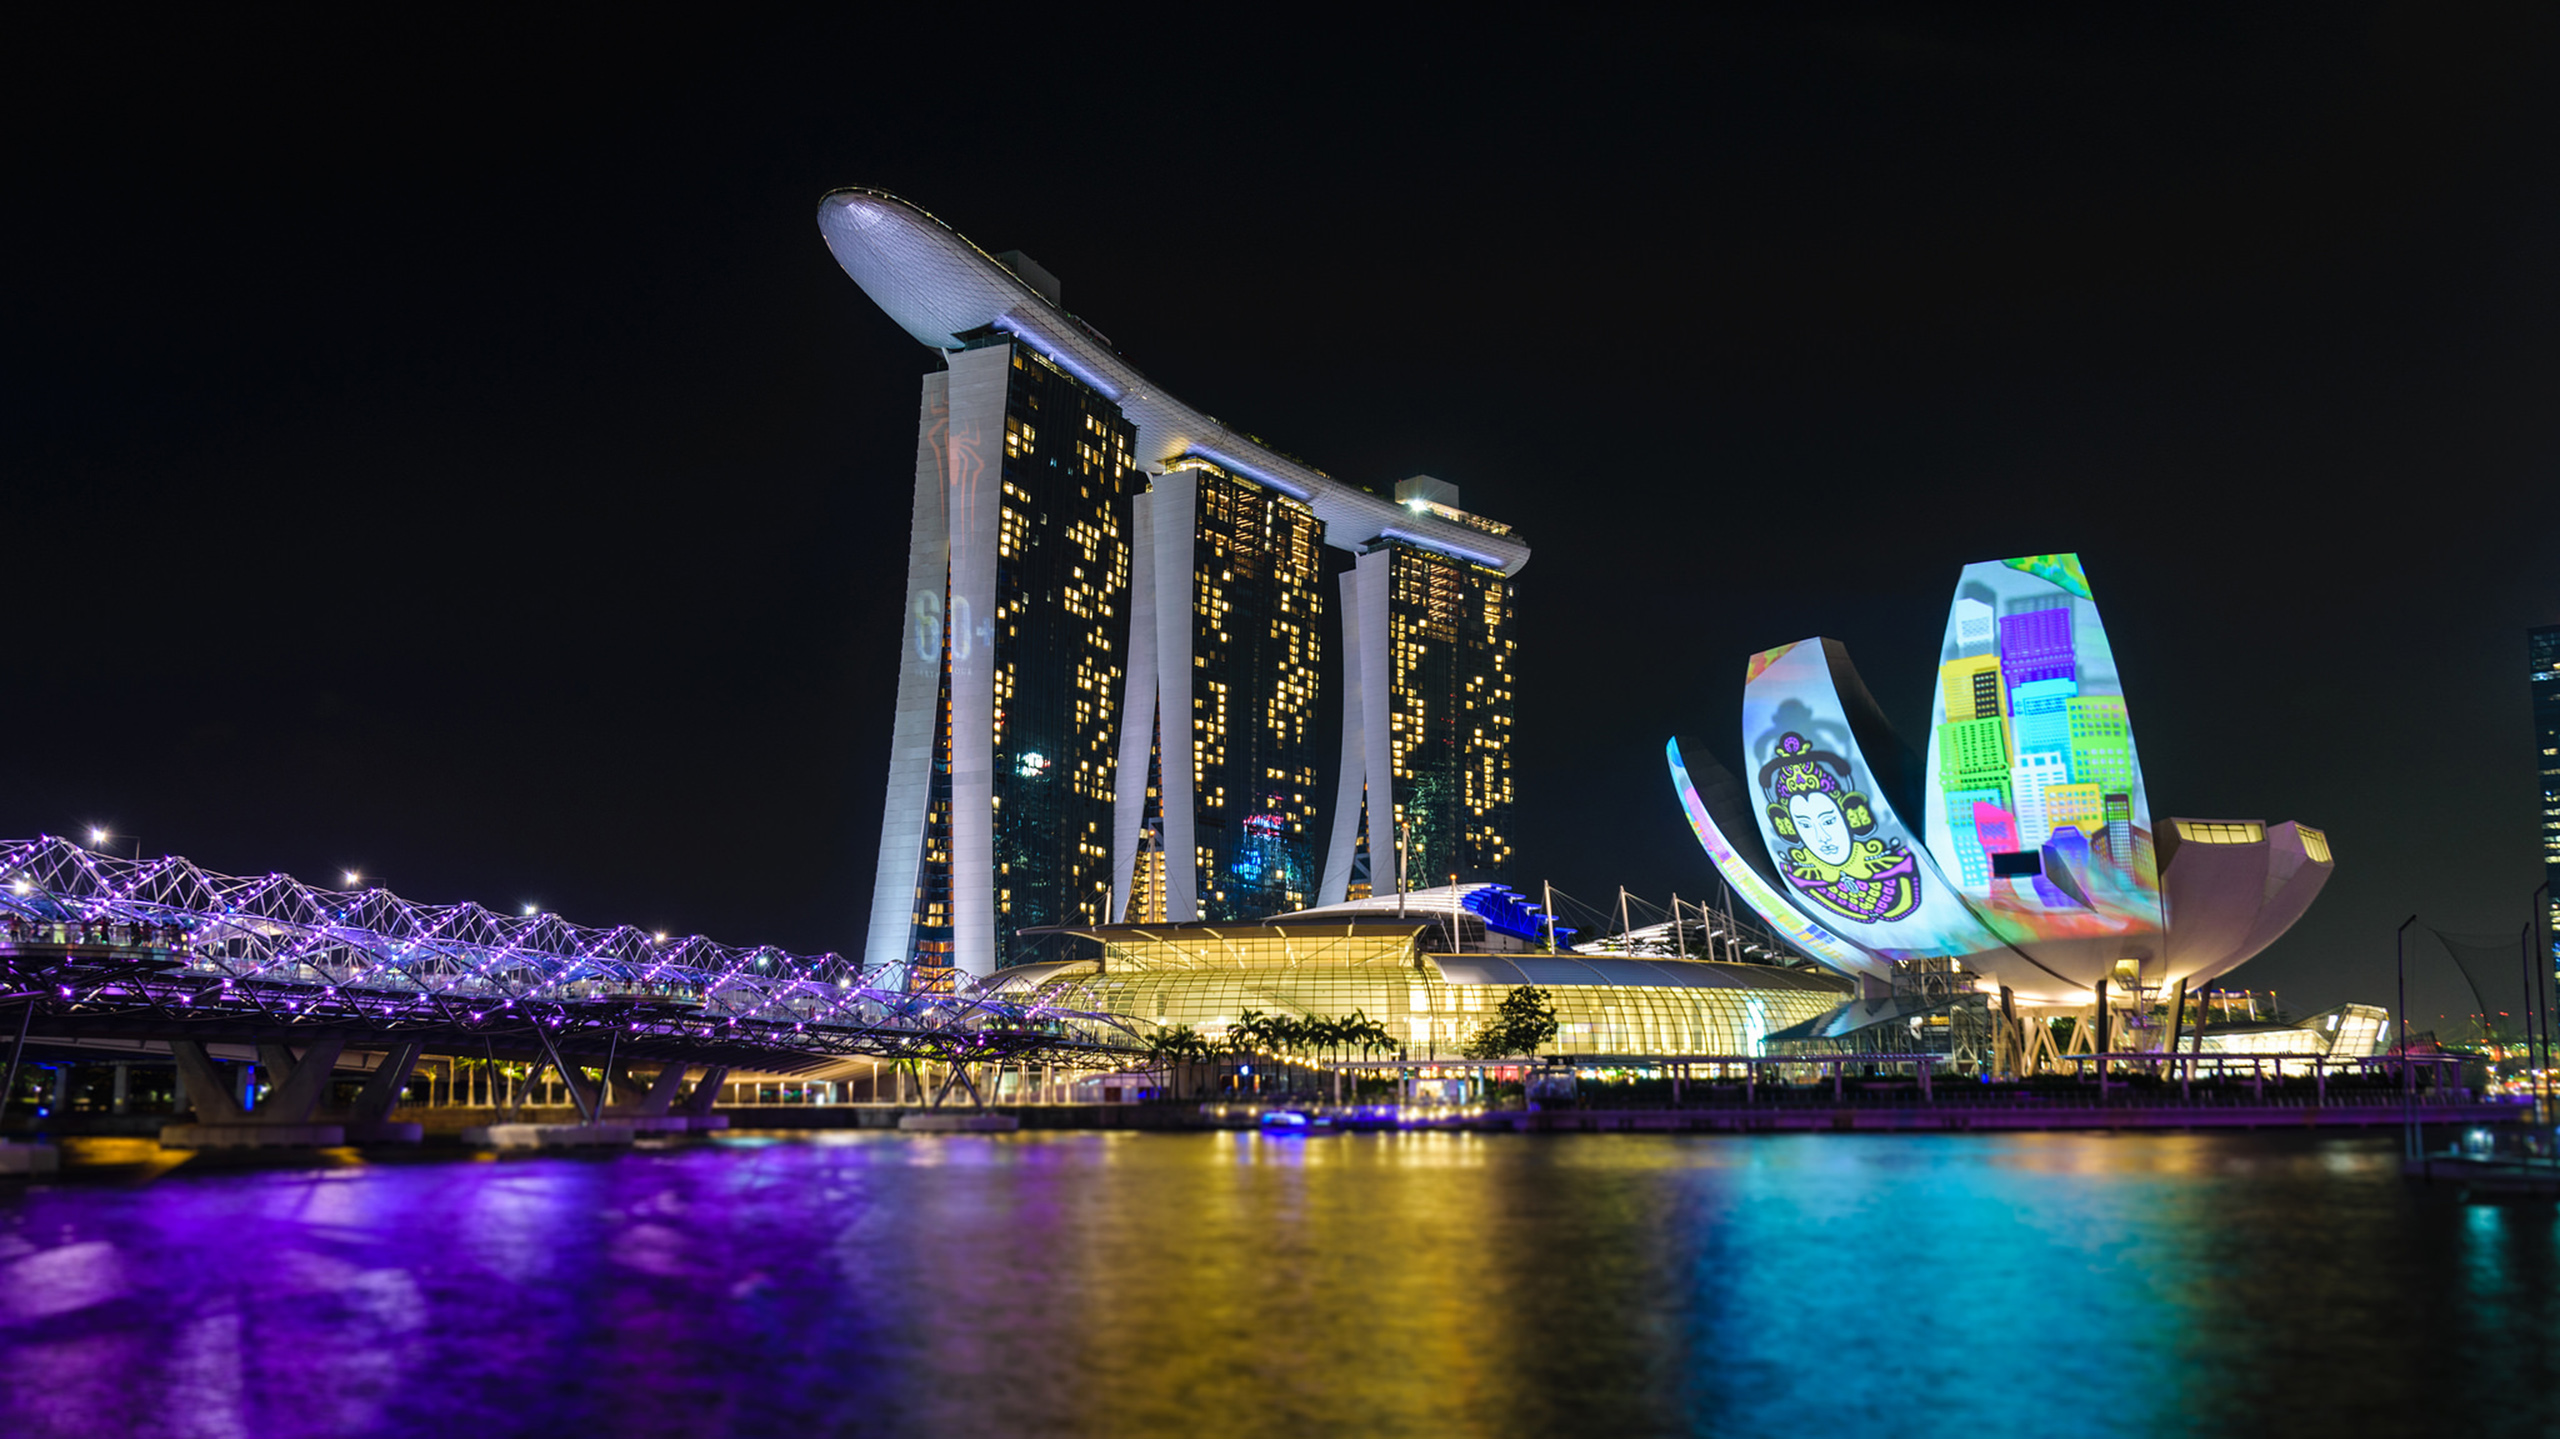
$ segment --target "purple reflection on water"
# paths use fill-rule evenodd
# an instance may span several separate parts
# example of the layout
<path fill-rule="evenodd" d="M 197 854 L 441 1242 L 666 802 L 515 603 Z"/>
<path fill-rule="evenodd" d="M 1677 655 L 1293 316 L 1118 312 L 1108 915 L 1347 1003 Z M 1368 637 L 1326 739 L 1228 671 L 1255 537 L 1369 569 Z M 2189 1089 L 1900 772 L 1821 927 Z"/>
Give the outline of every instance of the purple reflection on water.
<path fill-rule="evenodd" d="M 2560 1276 L 2551 1208 L 2473 1209 L 2401 1185 L 2390 1141 L 2255 1137 L 1774 1137 L 1374 1135 L 1279 1139 L 1233 1134 L 902 1137 L 872 1134 L 579 1159 L 421 1160 L 311 1171 L 182 1169 L 144 1184 L 98 1179 L 0 1190 L 0 1435 L 340 1435 L 1004 1433 L 1939 1433 L 2066 1411 L 2077 1434 L 2472 1423 L 2560 1380 Z"/>

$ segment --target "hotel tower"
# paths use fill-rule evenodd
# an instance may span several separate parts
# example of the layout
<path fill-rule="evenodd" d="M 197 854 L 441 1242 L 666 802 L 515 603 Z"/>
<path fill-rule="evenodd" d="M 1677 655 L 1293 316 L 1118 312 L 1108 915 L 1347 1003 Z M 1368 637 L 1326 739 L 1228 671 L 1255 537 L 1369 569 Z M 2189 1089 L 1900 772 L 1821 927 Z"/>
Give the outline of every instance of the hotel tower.
<path fill-rule="evenodd" d="M 1058 280 L 1018 251 L 991 256 L 908 202 L 874 190 L 828 194 L 817 216 L 827 246 L 858 286 L 937 359 L 921 385 L 907 585 L 888 791 L 864 962 L 909 965 L 924 986 L 1030 958 L 1044 934 L 1127 920 L 1246 920 L 1326 902 L 1395 888 L 1400 840 L 1411 887 L 1504 877 L 1510 858 L 1514 578 L 1530 551 L 1507 527 L 1461 510 L 1455 486 L 1417 476 L 1385 495 L 1328 476 L 1184 405 L 1127 364 L 1101 335 L 1062 307 Z M 1341 734 L 1317 733 L 1325 685 L 1340 688 Z M 1340 652 L 1327 654 L 1328 606 L 1339 606 Z"/>

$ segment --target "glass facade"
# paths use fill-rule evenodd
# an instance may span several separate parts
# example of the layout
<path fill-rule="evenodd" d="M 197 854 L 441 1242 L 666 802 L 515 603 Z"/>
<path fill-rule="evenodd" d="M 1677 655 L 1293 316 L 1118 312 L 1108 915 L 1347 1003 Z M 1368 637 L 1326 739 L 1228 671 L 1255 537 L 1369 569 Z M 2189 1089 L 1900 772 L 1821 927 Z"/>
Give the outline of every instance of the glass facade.
<path fill-rule="evenodd" d="M 981 629 L 992 658 L 992 847 L 998 964 L 1019 959 L 1021 928 L 1102 922 L 1109 897 L 1108 831 L 1114 787 L 1117 692 L 1126 642 L 1130 552 L 1124 529 L 1136 473 L 1130 454 L 1136 431 L 1105 397 L 1025 347 L 995 342 L 1009 354 L 996 522 L 995 605 Z M 933 778 L 911 933 L 919 987 L 947 984 L 953 941 L 954 858 L 952 762 L 956 724 L 950 651 L 946 648 L 937 713 Z M 965 609 L 947 598 L 943 609 L 958 622 Z"/>
<path fill-rule="evenodd" d="M 1465 1041 L 1518 985 L 1487 980 L 1490 973 L 1524 973 L 1549 995 L 1559 1022 L 1558 1035 L 1541 1053 L 1626 1056 L 1756 1054 L 1768 1034 L 1830 1013 L 1845 995 L 1846 982 L 1804 971 L 1757 965 L 1660 960 L 1626 968 L 1663 983 L 1573 983 L 1553 976 L 1590 978 L 1592 966 L 1561 957 L 1428 954 L 1420 946 L 1442 932 L 1423 922 L 1318 925 L 1117 927 L 1094 934 L 1104 944 L 1101 961 L 1031 967 L 1012 981 L 1039 1003 L 1116 1012 L 1167 1026 L 1189 1026 L 1211 1037 L 1223 1033 L 1248 1009 L 1274 1014 L 1339 1018 L 1357 1011 L 1389 1028 L 1410 1058 L 1456 1058 Z"/>
<path fill-rule="evenodd" d="M 1304 503 L 1204 462 L 1187 461 L 1198 485 L 1192 565 L 1193 624 L 1191 693 L 1197 893 L 1203 919 L 1253 919 L 1306 907 L 1314 899 L 1320 740 L 1314 728 L 1322 650 L 1322 524 Z"/>
<path fill-rule="evenodd" d="M 1026 348 L 1016 345 L 1007 397 L 995 641 L 995 846 L 999 956 L 1014 957 L 1019 928 L 1104 921 L 1111 888 L 1108 853 L 1116 741 L 1116 702 L 1126 641 L 1130 548 L 1124 531 L 1135 474 L 1131 453 L 1136 430 L 1106 398 Z"/>
<path fill-rule="evenodd" d="M 1390 748 L 1397 821 L 1408 827 L 1409 873 L 1413 886 L 1507 878 L 1512 851 L 1510 832 L 1515 643 L 1513 622 L 1517 585 L 1502 573 L 1450 556 L 1397 544 L 1389 576 Z M 1392 855 L 1373 858 L 1372 876 L 1393 871 Z"/>

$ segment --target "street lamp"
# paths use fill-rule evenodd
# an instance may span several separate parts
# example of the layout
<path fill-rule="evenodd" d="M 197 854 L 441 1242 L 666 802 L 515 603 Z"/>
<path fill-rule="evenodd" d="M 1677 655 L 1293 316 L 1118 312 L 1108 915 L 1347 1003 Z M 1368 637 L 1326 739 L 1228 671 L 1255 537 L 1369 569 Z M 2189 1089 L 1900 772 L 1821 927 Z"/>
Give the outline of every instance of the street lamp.
<path fill-rule="evenodd" d="M 2405 973 L 2405 930 L 2418 921 L 2418 916 L 2412 913 L 2395 932 L 2395 961 L 2398 990 L 2398 1011 L 2394 1017 L 2404 1097 L 2404 1159 L 2416 1160 L 2420 1151 L 2409 1060 Z"/>

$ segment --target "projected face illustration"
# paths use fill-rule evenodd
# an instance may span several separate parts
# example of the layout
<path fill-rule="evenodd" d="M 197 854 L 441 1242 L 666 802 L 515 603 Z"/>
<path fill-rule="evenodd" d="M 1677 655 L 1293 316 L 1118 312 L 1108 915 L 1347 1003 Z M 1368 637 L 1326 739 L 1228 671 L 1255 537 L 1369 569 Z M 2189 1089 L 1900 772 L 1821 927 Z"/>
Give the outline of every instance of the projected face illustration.
<path fill-rule="evenodd" d="M 1877 824 L 1866 795 L 1846 788 L 1849 766 L 1841 756 L 1814 748 L 1799 733 L 1785 733 L 1759 774 L 1772 826 L 1787 846 L 1782 864 L 1793 887 L 1836 915 L 1866 924 L 1902 919 L 1918 908 L 1920 894 L 1918 868 L 1900 840 L 1870 837 Z"/>
<path fill-rule="evenodd" d="M 1792 796 L 1787 802 L 1787 810 L 1794 823 L 1797 838 L 1819 859 L 1833 866 L 1845 864 L 1851 852 L 1851 838 L 1847 821 L 1836 801 L 1828 793 Z"/>

